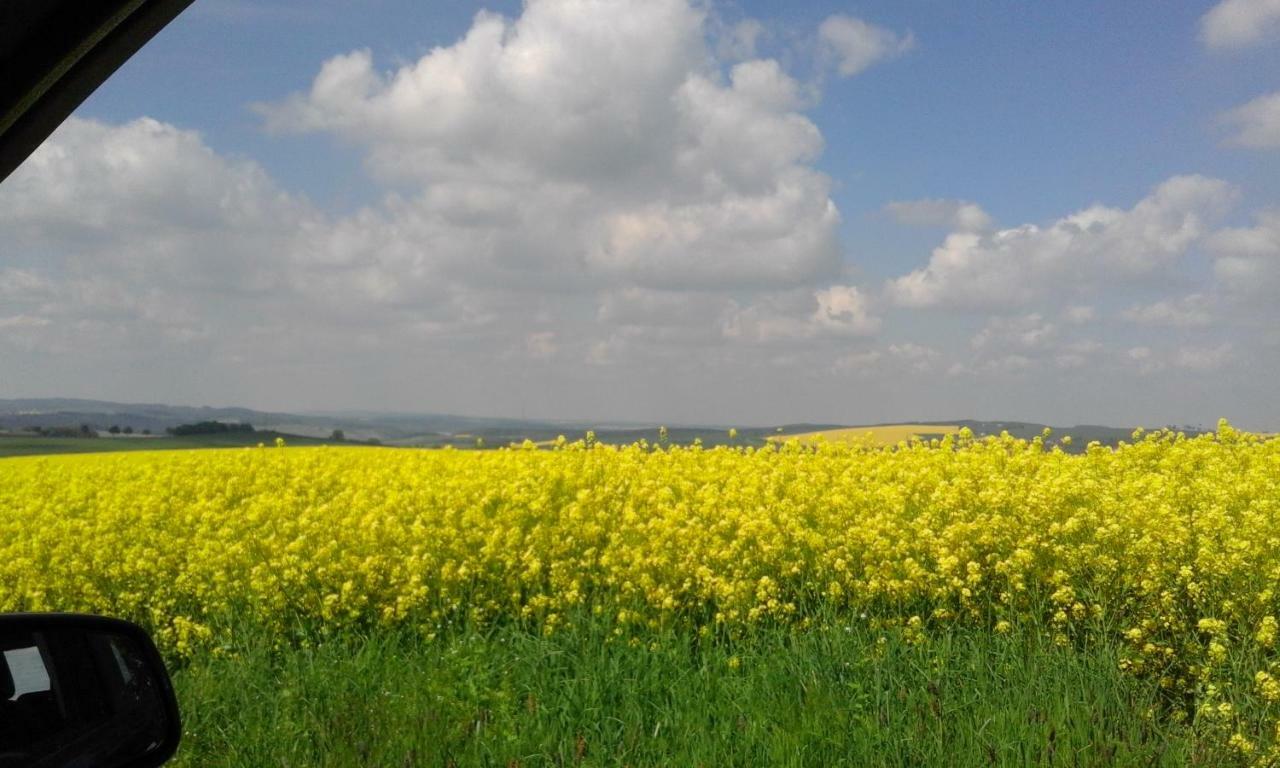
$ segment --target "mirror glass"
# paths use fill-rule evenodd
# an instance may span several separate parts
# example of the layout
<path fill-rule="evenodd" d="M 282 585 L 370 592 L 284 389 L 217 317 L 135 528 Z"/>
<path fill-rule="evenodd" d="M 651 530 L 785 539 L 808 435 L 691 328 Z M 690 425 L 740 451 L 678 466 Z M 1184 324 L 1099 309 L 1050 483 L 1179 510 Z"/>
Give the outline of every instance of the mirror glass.
<path fill-rule="evenodd" d="M 137 636 L 84 626 L 51 624 L 26 627 L 0 627 L 0 768 L 16 767 L 119 768 L 157 763 L 147 757 L 170 752 L 176 726 L 166 674 L 158 658 Z"/>

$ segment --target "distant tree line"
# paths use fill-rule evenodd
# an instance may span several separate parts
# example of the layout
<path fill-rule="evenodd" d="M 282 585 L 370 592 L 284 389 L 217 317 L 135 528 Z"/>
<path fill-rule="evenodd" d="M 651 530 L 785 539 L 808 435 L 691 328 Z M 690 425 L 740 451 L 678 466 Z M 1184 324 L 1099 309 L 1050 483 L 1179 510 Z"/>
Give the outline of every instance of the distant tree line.
<path fill-rule="evenodd" d="M 24 426 L 23 431 L 39 435 L 43 438 L 96 438 L 98 431 L 87 424 L 76 426 Z"/>
<path fill-rule="evenodd" d="M 113 436 L 138 434 L 145 436 L 152 436 L 152 430 L 147 428 L 137 430 L 133 426 L 116 424 L 103 428 L 84 422 L 78 426 L 22 426 L 23 431 L 44 437 L 81 438 L 98 438 L 102 431 Z M 176 437 L 229 434 L 253 434 L 258 432 L 252 424 L 240 422 L 224 422 L 212 420 L 183 424 L 166 428 L 165 433 Z M 343 442 L 364 443 L 370 445 L 380 445 L 381 441 L 376 438 L 370 438 L 366 440 L 348 440 L 343 429 L 332 429 L 328 439 L 332 442 Z M 0 426 L 0 432 L 5 431 Z"/>
<path fill-rule="evenodd" d="M 99 437 L 99 429 L 92 425 L 85 422 L 76 427 L 70 426 L 42 426 L 36 425 L 23 427 L 23 431 L 43 437 L 63 437 L 94 438 Z M 111 425 L 106 431 L 113 435 L 123 434 L 131 435 L 136 432 L 132 426 Z M 151 435 L 151 430 L 145 428 L 137 432 L 142 435 Z"/>
<path fill-rule="evenodd" d="M 184 424 L 168 428 L 167 433 L 174 436 L 183 436 L 240 433 L 252 433 L 256 431 L 250 423 L 231 423 L 215 421 L 202 421 L 190 424 Z"/>

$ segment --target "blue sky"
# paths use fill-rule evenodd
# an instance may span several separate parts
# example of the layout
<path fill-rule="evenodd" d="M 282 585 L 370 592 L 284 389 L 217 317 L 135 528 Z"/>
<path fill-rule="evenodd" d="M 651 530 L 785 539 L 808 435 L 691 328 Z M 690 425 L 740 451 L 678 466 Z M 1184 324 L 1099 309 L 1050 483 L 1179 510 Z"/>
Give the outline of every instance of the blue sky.
<path fill-rule="evenodd" d="M 811 115 L 827 141 L 820 167 L 837 178 L 874 180 L 874 185 L 850 185 L 836 191 L 836 202 L 851 212 L 877 210 L 887 198 L 950 197 L 978 200 L 1003 221 L 1037 221 L 1098 200 L 1132 201 L 1159 180 L 1183 171 L 1227 176 L 1256 194 L 1280 199 L 1280 174 L 1255 154 L 1219 147 L 1212 121 L 1217 114 L 1277 87 L 1280 45 L 1261 45 L 1241 51 L 1209 52 L 1198 40 L 1199 19 L 1213 3 L 1024 3 L 948 4 L 913 2 L 775 4 L 757 2 L 711 6 L 730 20 L 749 16 L 765 22 L 772 37 L 760 45 L 763 53 L 801 59 L 787 48 L 791 38 L 812 33 L 827 15 L 846 12 L 891 29 L 912 31 L 919 43 L 911 53 L 867 76 L 829 84 Z M 519 2 L 254 3 L 201 1 L 140 53 L 79 111 L 84 116 L 119 122 L 143 115 L 199 129 L 217 151 L 249 154 L 289 186 L 336 205 L 350 204 L 352 185 L 362 186 L 363 199 L 378 193 L 359 173 L 359 156 L 331 142 L 281 141 L 262 135 L 261 121 L 247 106 L 307 87 L 321 63 L 339 52 L 369 47 L 380 67 L 391 68 L 459 38 L 483 8 L 518 16 Z M 798 75 L 813 76 L 808 62 L 796 61 Z"/>
<path fill-rule="evenodd" d="M 1275 0 L 1186 3 L 716 3 L 538 0 L 527 3 L 259 3 L 200 0 L 104 85 L 1 193 L 75 206 L 76 210 L 0 214 L 0 277 L 50 294 L 37 304 L 0 308 L 17 366 L 0 379 L 0 395 L 53 394 L 303 408 L 386 407 L 541 416 L 751 423 L 973 417 L 1125 423 L 1210 423 L 1220 415 L 1259 428 L 1280 428 L 1267 383 L 1280 374 L 1274 293 L 1280 285 L 1280 124 L 1280 22 Z M 172 183 L 170 198 L 223 211 L 205 220 L 112 190 L 103 173 L 125 190 Z M 145 206 L 150 236 L 112 230 L 112 205 Z M 201 250 L 223 243 L 187 280 L 172 249 Z M 325 97 L 312 84 L 339 63 L 353 80 Z M 565 137 L 582 151 L 520 133 L 508 120 Z M 490 23 L 503 37 L 488 48 L 462 42 Z M 542 107 L 510 89 L 512 81 L 545 91 Z M 137 371 L 157 364 L 184 372 L 156 378 Z M 141 154 L 122 167 L 103 146 Z M 87 226 L 82 211 L 101 205 L 105 220 Z M 591 45 L 612 34 L 619 52 Z"/>

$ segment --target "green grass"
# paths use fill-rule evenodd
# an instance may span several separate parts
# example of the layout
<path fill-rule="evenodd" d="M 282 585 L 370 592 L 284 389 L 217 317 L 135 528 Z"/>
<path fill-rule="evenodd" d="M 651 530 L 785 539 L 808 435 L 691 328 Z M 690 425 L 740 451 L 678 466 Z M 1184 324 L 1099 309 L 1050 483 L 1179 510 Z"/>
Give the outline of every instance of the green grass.
<path fill-rule="evenodd" d="M 959 629 L 916 647 L 895 636 L 878 646 L 879 633 L 864 628 L 766 631 L 740 641 L 712 641 L 677 633 L 657 636 L 638 646 L 611 639 L 603 624 L 589 620 L 547 639 L 513 628 L 427 641 L 399 631 L 344 637 L 306 649 L 272 651 L 269 644 L 247 639 L 229 655 L 205 657 L 174 673 L 185 721 L 178 766 L 727 766 L 1216 765 L 1215 756 L 1198 752 L 1190 731 L 1146 715 L 1158 697 L 1152 686 L 1119 673 L 1115 647 L 1061 650 L 1035 634 L 1006 637 Z"/>
<path fill-rule="evenodd" d="M 94 438 L 72 437 L 45 437 L 34 435 L 20 435 L 0 434 L 0 457 L 131 451 L 219 448 L 256 445 L 260 443 L 271 445 L 277 437 L 282 437 L 291 445 L 339 444 L 331 440 L 283 434 L 272 431 L 258 431 L 253 433 L 231 433 L 178 437 L 166 436 L 144 437 L 102 437 Z M 344 445 L 359 445 L 359 443 L 340 443 Z"/>

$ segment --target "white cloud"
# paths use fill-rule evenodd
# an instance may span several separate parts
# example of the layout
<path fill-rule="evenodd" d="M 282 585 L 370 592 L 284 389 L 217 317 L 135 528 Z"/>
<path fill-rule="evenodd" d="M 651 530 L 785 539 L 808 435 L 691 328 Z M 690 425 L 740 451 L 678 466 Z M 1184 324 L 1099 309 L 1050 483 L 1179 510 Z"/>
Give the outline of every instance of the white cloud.
<path fill-rule="evenodd" d="M 747 18 L 739 21 L 725 29 L 718 37 L 716 45 L 717 55 L 722 59 L 728 61 L 743 61 L 756 58 L 759 41 L 764 37 L 766 31 L 764 25 L 756 19 Z"/>
<path fill-rule="evenodd" d="M 1166 180 L 1129 210 L 1096 205 L 1042 227 L 1032 224 L 987 233 L 955 231 L 933 252 L 928 265 L 887 283 L 886 295 L 898 305 L 910 307 L 945 306 L 963 308 L 1015 307 L 1049 295 L 1069 296 L 1071 291 L 1143 278 L 1168 269 L 1196 242 L 1236 199 L 1236 191 L 1225 182 L 1200 176 L 1180 176 Z"/>
<path fill-rule="evenodd" d="M 951 365 L 946 372 L 947 377 L 978 376 L 1000 378 L 1020 375 L 1035 369 L 1037 365 L 1036 361 L 1025 355 L 1018 353 L 1006 354 L 983 358 L 970 362 L 958 362 Z"/>
<path fill-rule="evenodd" d="M 869 374 L 876 371 L 877 365 L 883 356 L 879 350 L 871 349 L 841 355 L 833 361 L 832 370 L 839 373 Z"/>
<path fill-rule="evenodd" d="M 933 347 L 909 342 L 899 344 L 891 344 L 888 348 L 888 352 L 892 357 L 905 363 L 912 369 L 921 373 L 930 372 L 941 355 L 939 351 Z"/>
<path fill-rule="evenodd" d="M 1025 350 L 1033 350 L 1042 348 L 1054 340 L 1057 334 L 1056 325 L 1046 321 L 1038 312 L 1016 317 L 993 317 L 971 340 L 971 346 L 975 349 L 985 349 L 992 348 L 1003 350 L 1014 348 Z"/>
<path fill-rule="evenodd" d="M 872 335 L 880 328 L 880 320 L 871 314 L 868 300 L 855 286 L 843 285 L 834 285 L 828 288 L 817 291 L 814 295 L 818 306 L 811 317 L 811 322 L 818 328 L 841 335 Z"/>
<path fill-rule="evenodd" d="M 1180 347 L 1173 355 L 1172 364 L 1180 368 L 1204 372 L 1218 370 L 1230 363 L 1234 356 L 1234 348 L 1231 343 L 1227 342 L 1214 346 L 1188 346 Z"/>
<path fill-rule="evenodd" d="M 247 291 L 268 291 L 281 280 L 274 264 L 261 256 L 282 249 L 286 233 L 314 224 L 316 216 L 307 204 L 281 191 L 255 163 L 217 156 L 196 133 L 144 118 L 117 126 L 72 117 L 0 189 L 0 227 L 5 233 L 9 253 L 63 252 L 77 269 L 94 270 L 110 266 L 116 277 L 147 284 Z"/>
<path fill-rule="evenodd" d="M 353 146 L 384 193 L 357 210 L 331 213 L 284 189 L 252 160 L 216 152 L 195 132 L 147 119 L 115 125 L 73 118 L 0 188 L 0 365 L 11 391 L 78 388 L 76 394 L 267 405 L 293 409 L 343 406 L 706 420 L 769 406 L 758 418 L 863 418 L 932 401 L 943 413 L 1036 414 L 1060 393 L 1052 383 L 1070 378 L 1092 402 L 1127 358 L 1074 335 L 1108 329 L 1080 324 L 1134 303 L 1127 281 L 1176 283 L 1180 258 L 1203 244 L 1213 256 L 1217 287 L 1182 288 L 1215 298 L 1215 322 L 1256 321 L 1228 302 L 1244 292 L 1268 308 L 1280 287 L 1280 225 L 1263 213 L 1255 225 L 1204 235 L 1235 194 L 1224 183 L 1198 177 L 1173 178 L 1131 208 L 1094 207 L 1047 224 L 999 229 L 977 204 L 961 200 L 904 200 L 886 208 L 901 221 L 951 232 L 933 260 L 880 294 L 855 284 L 837 238 L 841 216 L 831 199 L 832 181 L 818 168 L 824 137 L 808 116 L 817 86 L 796 81 L 777 61 L 758 59 L 758 41 L 780 42 L 753 26 L 710 28 L 699 3 L 530 0 L 516 19 L 481 13 L 463 38 L 387 71 L 366 51 L 330 59 L 306 92 L 260 109 L 273 131 L 327 134 Z M 1243 333 L 1226 353 L 1211 343 L 1186 347 L 1173 332 L 1111 328 L 1155 349 L 1148 363 L 1172 374 L 1253 358 L 1257 350 Z M 976 307 L 1007 316 L 979 330 L 972 316 L 886 310 L 884 298 L 909 306 Z M 934 375 L 949 368 L 976 375 L 938 387 Z"/>
<path fill-rule="evenodd" d="M 758 343 L 785 341 L 861 337 L 874 335 L 880 329 L 881 319 L 873 313 L 868 298 L 855 287 L 847 285 L 835 285 L 806 294 L 797 291 L 763 296 L 753 303 L 728 313 L 722 323 L 722 332 L 726 338 Z"/>
<path fill-rule="evenodd" d="M 0 297 L 9 305 L 15 305 L 19 303 L 36 304 L 48 300 L 56 291 L 56 286 L 47 279 L 30 269 L 0 268 Z"/>
<path fill-rule="evenodd" d="M 525 349 L 528 356 L 534 359 L 547 360 L 555 356 L 558 350 L 555 331 L 539 331 L 527 335 L 525 339 Z"/>
<path fill-rule="evenodd" d="M 1122 316 L 1125 320 L 1141 325 L 1185 328 L 1206 326 L 1212 323 L 1212 303 L 1208 296 L 1196 293 L 1176 299 L 1167 299 L 1148 304 L 1133 305 L 1122 312 Z"/>
<path fill-rule="evenodd" d="M 1146 346 L 1136 346 L 1127 350 L 1125 356 L 1132 364 L 1136 366 L 1139 372 L 1145 375 L 1162 371 L 1166 364 L 1157 359 L 1152 349 Z"/>
<path fill-rule="evenodd" d="M 1102 349 L 1102 345 L 1098 342 L 1091 340 L 1083 340 L 1062 345 L 1060 349 L 1053 357 L 1055 365 L 1062 369 L 1073 369 L 1082 368 L 1089 364 L 1094 355 Z"/>
<path fill-rule="evenodd" d="M 28 331 L 42 333 L 51 352 L 90 344 L 148 354 L 167 345 L 201 346 L 246 364 L 308 355 L 307 349 L 402 348 L 425 354 L 436 346 L 466 344 L 468 354 L 628 362 L 666 347 L 726 347 L 788 338 L 813 345 L 874 334 L 880 324 L 864 294 L 838 280 L 843 267 L 829 179 L 812 166 L 824 144 L 819 130 L 801 112 L 810 97 L 774 60 L 747 59 L 723 70 L 713 56 L 703 13 L 681 0 L 610 2 L 531 0 L 517 20 L 481 12 L 464 38 L 389 73 L 379 73 L 365 50 L 326 61 L 308 92 L 259 108 L 274 132 L 330 132 L 362 150 L 372 177 L 399 190 L 359 210 L 333 216 L 284 191 L 255 163 L 216 154 L 197 134 L 146 118 L 118 126 L 72 118 L 0 189 L 0 228 L 7 242 L 0 266 L 0 298 Z"/>
<path fill-rule="evenodd" d="M 1217 231 L 1208 239 L 1207 248 L 1214 257 L 1214 274 L 1217 281 L 1233 294 L 1262 298 L 1273 306 L 1275 297 L 1280 291 L 1280 210 L 1258 212 L 1254 227 L 1230 228 Z"/>
<path fill-rule="evenodd" d="M 7 317 L 0 317 L 0 330 L 5 330 L 29 328 L 39 328 L 49 325 L 51 321 L 46 318 L 27 315 L 16 315 Z"/>
<path fill-rule="evenodd" d="M 530 0 L 517 20 L 481 12 L 464 38 L 383 76 L 366 50 L 328 60 L 307 92 L 258 109 L 275 132 L 331 132 L 361 147 L 376 178 L 420 185 L 426 192 L 412 203 L 423 220 L 458 227 L 476 219 L 501 232 L 505 252 L 492 255 L 514 274 L 554 264 L 600 281 L 634 282 L 652 287 L 756 288 L 803 285 L 836 275 L 841 259 L 836 234 L 840 216 L 829 196 L 830 180 L 811 166 L 822 148 L 821 132 L 799 111 L 804 102 L 801 86 L 773 60 L 752 59 L 735 64 L 724 79 L 708 49 L 703 14 L 683 0 L 586 1 Z"/>
<path fill-rule="evenodd" d="M 717 324 L 725 313 L 735 307 L 731 299 L 713 292 L 655 290 L 633 286 L 622 289 L 605 291 L 597 297 L 596 319 L 602 324 L 610 326 L 665 327 L 711 327 Z"/>
<path fill-rule="evenodd" d="M 1269 149 L 1280 148 L 1280 91 L 1258 97 L 1221 115 L 1218 120 L 1219 124 L 1234 131 L 1227 141 L 1229 145 L 1257 149 Z"/>
<path fill-rule="evenodd" d="M 1035 363 L 1029 358 L 1023 355 L 1015 353 L 998 357 L 988 361 L 982 366 L 982 372 L 990 374 L 1005 375 L 1013 375 L 1026 371 L 1035 367 Z"/>
<path fill-rule="evenodd" d="M 1222 0 L 1201 17 L 1201 40 L 1210 49 L 1219 50 L 1243 48 L 1280 36 L 1280 0 Z"/>
<path fill-rule="evenodd" d="M 439 231 L 409 206 L 395 201 L 339 219 L 321 214 L 304 201 L 282 192 L 255 163 L 218 156 L 194 133 L 144 118 L 117 126 L 72 117 L 0 189 L 0 227 L 6 243 L 0 264 L 0 300 L 43 322 L 25 325 L 39 331 L 43 348 L 50 356 L 114 354 L 124 359 L 182 345 L 190 350 L 217 337 L 224 353 L 247 357 L 228 348 L 256 342 L 258 361 L 272 358 L 287 344 L 286 326 L 311 325 L 310 343 L 322 348 L 353 343 L 376 327 L 385 339 L 453 335 L 493 323 L 496 310 L 519 314 L 526 306 L 485 286 L 484 238 L 458 230 L 439 247 L 423 248 Z"/>
<path fill-rule="evenodd" d="M 919 200 L 891 202 L 885 206 L 886 211 L 901 223 L 914 226 L 931 227 L 943 227 L 966 232 L 981 232 L 990 229 L 993 224 L 991 217 L 978 205 L 967 201 L 944 199 L 923 199 Z"/>
<path fill-rule="evenodd" d="M 835 228 L 840 219 L 834 205 L 825 200 L 820 208 L 812 204 L 827 194 L 827 181 L 816 174 L 802 172 L 780 182 L 775 195 L 767 198 L 728 196 L 712 203 L 677 205 L 664 201 L 608 216 L 600 222 L 605 232 L 600 242 L 592 244 L 584 255 L 586 265 L 597 274 L 656 288 L 759 288 L 802 284 L 837 274 L 840 255 Z"/>
<path fill-rule="evenodd" d="M 1071 305 L 1064 308 L 1063 315 L 1067 322 L 1077 325 L 1088 323 L 1095 319 L 1096 311 L 1094 307 L 1090 305 Z"/>
<path fill-rule="evenodd" d="M 297 234 L 318 227 L 322 218 L 306 203 L 281 191 L 255 163 L 218 156 L 194 133 L 145 118 L 116 126 L 72 117 L 0 187 L 0 226 L 6 244 L 0 257 L 14 266 L 0 265 L 0 299 L 25 307 L 26 328 L 39 330 L 44 349 L 50 354 L 124 347 L 140 350 L 170 342 L 189 344 L 209 337 L 213 325 L 242 322 L 242 308 L 291 291 Z"/>
<path fill-rule="evenodd" d="M 1235 349 L 1233 343 L 1225 342 L 1214 346 L 1186 345 L 1159 352 L 1147 346 L 1131 347 L 1126 354 L 1127 358 L 1143 375 L 1157 373 L 1172 368 L 1195 372 L 1209 372 L 1219 370 L 1231 363 L 1235 357 Z"/>
<path fill-rule="evenodd" d="M 842 375 L 852 375 L 862 379 L 870 379 L 876 377 L 900 377 L 906 375 L 922 375 L 932 373 L 941 359 L 941 352 L 931 346 L 910 342 L 901 342 L 878 348 L 861 349 L 840 354 L 830 363 L 830 372 Z"/>
<path fill-rule="evenodd" d="M 844 77 L 857 75 L 879 61 L 898 56 L 912 49 L 916 43 L 911 32 L 902 35 L 851 16 L 836 14 L 825 19 L 819 27 L 818 34 L 822 55 L 834 62 L 837 72 Z"/>
<path fill-rule="evenodd" d="M 948 372 L 953 375 L 964 374 L 983 376 L 996 376 L 1033 371 L 1064 370 L 1079 369 L 1094 363 L 1097 356 L 1105 347 L 1097 340 L 1070 336 L 1071 329 L 1062 328 L 1039 313 L 1030 313 L 1023 315 L 989 317 L 984 325 L 970 340 L 971 356 Z"/>

